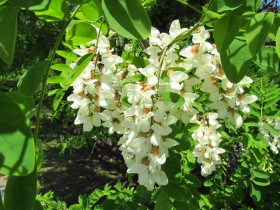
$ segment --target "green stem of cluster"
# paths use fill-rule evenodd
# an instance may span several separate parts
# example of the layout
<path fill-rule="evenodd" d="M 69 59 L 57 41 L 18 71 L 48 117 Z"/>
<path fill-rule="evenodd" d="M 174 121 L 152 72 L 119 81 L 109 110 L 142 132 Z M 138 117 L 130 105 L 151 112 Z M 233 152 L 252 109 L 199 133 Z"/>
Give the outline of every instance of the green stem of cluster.
<path fill-rule="evenodd" d="M 37 110 L 36 117 L 35 127 L 34 136 L 33 134 L 35 144 L 36 146 L 37 141 L 40 124 L 40 118 L 43 102 L 45 95 L 46 88 L 47 84 L 47 80 L 49 76 L 50 68 L 55 56 L 56 51 L 62 39 L 67 27 L 75 16 L 78 10 L 79 10 L 79 6 L 77 6 L 77 7 L 70 17 L 65 23 L 57 39 L 53 48 L 50 53 L 49 57 L 48 58 L 50 61 L 43 79 L 42 84 L 42 88 L 40 94 Z"/>
<path fill-rule="evenodd" d="M 189 7 L 195 11 L 200 14 L 203 14 L 203 12 L 194 6 L 190 4 L 187 2 L 184 3 L 184 4 Z"/>
<path fill-rule="evenodd" d="M 98 48 L 99 40 L 101 33 L 101 29 L 103 25 L 104 21 L 104 19 L 103 17 L 100 25 L 100 28 L 98 32 L 96 44 L 96 51 Z M 95 62 L 94 64 L 96 70 L 99 55 L 97 52 Z"/>

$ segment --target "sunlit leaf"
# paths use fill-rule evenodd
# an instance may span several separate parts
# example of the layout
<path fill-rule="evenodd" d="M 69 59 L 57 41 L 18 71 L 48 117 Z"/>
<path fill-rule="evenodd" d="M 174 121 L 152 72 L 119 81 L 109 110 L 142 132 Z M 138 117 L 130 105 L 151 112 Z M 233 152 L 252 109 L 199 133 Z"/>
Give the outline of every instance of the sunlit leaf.
<path fill-rule="evenodd" d="M 41 19 L 47 21 L 59 21 L 64 19 L 68 13 L 68 7 L 65 1 L 63 0 L 52 0 L 48 6 L 45 10 L 42 10 L 34 13 Z"/>
<path fill-rule="evenodd" d="M 245 34 L 247 43 L 248 43 L 249 48 L 252 55 L 253 55 L 254 57 L 264 44 L 271 29 L 273 23 L 274 15 L 272 12 L 267 12 L 263 13 L 260 13 L 256 14 L 252 17 L 247 25 Z"/>
<path fill-rule="evenodd" d="M 66 40 L 67 44 L 74 46 L 83 45 L 81 44 L 86 44 L 91 41 L 95 39 L 96 39 L 97 35 L 96 29 L 90 24 L 86 22 L 77 22 L 71 26 L 67 32 L 66 36 Z"/>
<path fill-rule="evenodd" d="M 93 57 L 93 54 L 87 54 L 85 55 L 79 59 L 79 60 L 76 64 L 73 70 L 70 72 L 69 73 L 62 85 L 64 88 L 68 88 L 76 79 L 84 70 L 87 66 Z"/>
<path fill-rule="evenodd" d="M 234 1 L 224 0 L 212 0 L 209 9 L 215 12 L 221 13 L 233 10 L 238 8 L 245 3 L 245 0 Z"/>
<path fill-rule="evenodd" d="M 18 10 L 16 7 L 10 6 L 6 6 L 8 7 L 4 7 L 0 8 L 0 35 L 1 33 L 0 40 L 0 57 L 6 64 L 11 65 L 12 61 L 13 61 L 15 49 L 17 34 L 17 16 Z"/>
<path fill-rule="evenodd" d="M 80 9 L 85 18 L 90 21 L 95 21 L 99 18 L 99 14 L 98 7 L 95 2 L 96 1 L 88 1 L 90 2 L 81 5 Z"/>
<path fill-rule="evenodd" d="M 261 191 L 255 186 L 253 185 L 255 184 L 251 184 L 250 193 L 250 195 L 254 200 L 259 201 L 260 201 L 261 197 Z"/>
<path fill-rule="evenodd" d="M 252 57 L 248 46 L 244 38 L 242 37 L 235 37 L 235 38 L 226 49 L 225 49 L 220 52 L 221 56 L 222 65 L 226 75 L 230 81 L 234 83 L 238 83 L 246 74 L 248 72 Z"/>
<path fill-rule="evenodd" d="M 273 70 L 277 72 L 279 71 L 279 58 L 276 53 L 274 47 L 265 46 L 261 48 L 261 49 L 256 56 L 256 57 L 254 60 L 257 65 L 263 68 L 268 68 Z"/>
<path fill-rule="evenodd" d="M 268 179 L 264 179 L 258 178 L 255 177 L 253 180 L 254 184 L 258 185 L 259 186 L 266 186 L 270 185 L 270 181 Z"/>
<path fill-rule="evenodd" d="M 31 131 L 26 118 L 24 114 L 21 110 L 19 106 L 9 97 L 4 94 L 0 94 L 0 146 L 0 173 L 10 175 L 25 175 L 30 173 L 33 171 L 35 163 L 35 150 L 34 141 L 32 137 Z"/>
<path fill-rule="evenodd" d="M 183 105 L 185 102 L 184 98 L 180 95 L 176 93 L 172 92 L 165 92 L 161 94 L 161 97 L 163 101 L 166 105 L 170 105 L 175 109 Z"/>
<path fill-rule="evenodd" d="M 53 101 L 53 109 L 56 110 L 57 110 L 58 107 L 61 102 L 62 99 L 65 93 L 65 90 L 61 89 L 58 91 L 57 92 Z"/>
<path fill-rule="evenodd" d="M 105 17 L 111 28 L 121 35 L 127 38 L 136 39 L 145 39 L 149 37 L 151 30 L 151 23 L 148 14 L 138 0 L 120 0 L 116 1 L 108 0 L 102 0 L 102 9 Z"/>
<path fill-rule="evenodd" d="M 253 171 L 253 175 L 256 177 L 263 179 L 268 179 L 269 178 L 269 174 L 264 171 L 258 169 L 254 169 Z"/>
<path fill-rule="evenodd" d="M 223 17 L 216 22 L 214 26 L 214 31 L 213 35 L 214 35 L 215 42 L 217 46 L 218 51 L 221 52 L 229 46 L 234 39 L 238 32 L 240 27 L 240 18 L 234 15 L 229 15 L 231 16 L 227 16 Z"/>

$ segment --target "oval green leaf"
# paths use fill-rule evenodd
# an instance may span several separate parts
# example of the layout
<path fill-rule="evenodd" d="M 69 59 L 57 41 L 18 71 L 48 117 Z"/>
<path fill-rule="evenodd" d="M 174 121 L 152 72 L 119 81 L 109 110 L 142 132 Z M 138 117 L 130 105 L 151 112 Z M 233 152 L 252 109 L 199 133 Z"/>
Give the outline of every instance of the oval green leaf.
<path fill-rule="evenodd" d="M 256 169 L 254 170 L 253 171 L 253 175 L 256 177 L 263 179 L 268 179 L 269 178 L 269 174 L 261 170 Z"/>
<path fill-rule="evenodd" d="M 105 17 L 111 28 L 121 35 L 127 38 L 136 39 L 140 39 L 142 40 L 148 38 L 151 32 L 151 22 L 149 17 L 147 13 L 143 7 L 138 0 L 120 0 L 116 1 L 108 0 L 102 0 L 102 7 L 103 13 Z"/>
<path fill-rule="evenodd" d="M 238 36 L 239 37 L 235 37 L 228 47 L 220 52 L 222 65 L 226 75 L 231 82 L 236 83 L 237 83 L 242 80 L 242 79 L 246 74 L 248 72 L 249 68 L 252 58 L 249 48 L 246 42 L 244 37 Z"/>
<path fill-rule="evenodd" d="M 252 17 L 247 25 L 245 34 L 246 38 L 250 51 L 253 56 L 254 57 L 265 43 L 265 42 L 270 31 L 273 23 L 274 15 L 272 12 L 267 12 L 263 13 L 260 13 L 256 14 Z"/>
<path fill-rule="evenodd" d="M 256 176 L 253 180 L 254 183 L 259 186 L 266 186 L 270 185 L 270 181 L 268 179 L 264 179 L 256 178 Z"/>
<path fill-rule="evenodd" d="M 67 44 L 71 45 L 72 46 L 76 46 L 84 44 L 85 45 L 89 42 L 95 39 L 96 39 L 97 35 L 96 29 L 90 24 L 86 22 L 78 22 L 70 26 L 72 27 L 67 30 L 66 39 Z"/>
<path fill-rule="evenodd" d="M 87 54 L 85 55 L 79 59 L 74 68 L 68 75 L 63 83 L 60 85 L 65 88 L 65 89 L 69 87 L 83 71 L 87 66 L 93 57 L 93 54 Z"/>
<path fill-rule="evenodd" d="M 46 9 L 41 11 L 35 12 L 36 15 L 41 19 L 49 22 L 52 21 L 59 21 L 64 19 L 68 13 L 68 7 L 65 1 L 63 0 L 52 0 Z"/>
<path fill-rule="evenodd" d="M 96 21 L 99 17 L 99 12 L 98 7 L 95 2 L 96 1 L 91 1 L 87 3 L 81 5 L 80 9 L 83 15 L 87 20 L 92 21 Z"/>
<path fill-rule="evenodd" d="M 24 114 L 26 114 L 31 111 L 31 110 L 35 108 L 35 104 L 34 100 L 32 96 L 25 96 L 21 94 L 17 91 L 13 91 L 5 93 L 8 96 L 20 107 Z"/>
<path fill-rule="evenodd" d="M 37 186 L 37 173 L 35 169 L 32 173 L 26 176 L 20 176 L 18 177 L 14 176 L 10 176 L 8 179 L 7 184 L 5 189 L 4 202 L 4 206 L 6 210 L 32 210 L 34 207 L 35 200 L 36 196 Z"/>
<path fill-rule="evenodd" d="M 32 137 L 31 131 L 26 118 L 24 114 L 19 107 L 14 101 L 4 94 L 0 93 L 0 146 L 0 173 L 10 175 L 26 175 L 32 172 L 34 168 L 35 162 L 35 150 L 34 141 Z"/>
<path fill-rule="evenodd" d="M 6 64 L 11 65 L 12 61 L 13 61 L 16 42 L 17 34 L 17 14 L 18 10 L 16 7 L 8 6 L 0 8 L 0 35 L 1 33 L 0 40 L 0 57 Z"/>
<path fill-rule="evenodd" d="M 18 82 L 18 87 L 19 91 L 22 95 L 29 96 L 33 95 L 34 93 L 37 89 L 40 84 L 42 79 L 50 64 L 50 60 L 44 60 L 37 63 L 30 69 L 24 73 L 21 77 Z"/>
<path fill-rule="evenodd" d="M 234 39 L 238 32 L 240 27 L 240 18 L 236 16 L 232 15 L 228 15 L 230 16 L 225 16 L 220 19 L 215 23 L 214 28 L 214 33 L 213 33 L 216 45 L 219 52 L 227 48 Z"/>

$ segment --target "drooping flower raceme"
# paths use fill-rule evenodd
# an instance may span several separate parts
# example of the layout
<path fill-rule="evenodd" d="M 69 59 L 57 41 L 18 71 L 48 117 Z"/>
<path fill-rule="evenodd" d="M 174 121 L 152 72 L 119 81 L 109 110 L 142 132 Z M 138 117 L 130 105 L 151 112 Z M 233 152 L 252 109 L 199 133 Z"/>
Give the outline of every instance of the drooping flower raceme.
<path fill-rule="evenodd" d="M 272 119 L 267 119 L 263 122 L 260 123 L 260 129 L 259 127 L 260 132 L 263 136 L 268 146 L 274 154 L 278 154 L 280 150 L 280 119 L 278 118 L 270 118 Z"/>
<path fill-rule="evenodd" d="M 139 69 L 132 62 L 124 67 L 123 58 L 115 54 L 113 49 L 111 49 L 109 40 L 105 36 L 101 35 L 98 40 L 93 40 L 90 47 L 82 47 L 73 51 L 80 56 L 90 53 L 94 53 L 95 57 L 88 65 L 83 72 L 72 84 L 73 92 L 67 99 L 72 102 L 72 108 L 79 110 L 74 124 L 83 124 L 83 131 L 89 131 L 94 127 L 103 126 L 108 128 L 110 133 L 117 133 L 122 135 L 118 143 L 128 169 L 127 172 L 138 174 L 138 182 L 149 190 L 153 189 L 155 184 L 164 185 L 168 184 L 168 179 L 162 167 L 169 155 L 169 149 L 179 144 L 171 137 L 172 128 L 176 123 L 181 122 L 185 125 L 192 123 L 198 124 L 199 128 L 193 132 L 192 137 L 195 145 L 193 155 L 202 168 L 201 173 L 205 176 L 211 174 L 215 169 L 217 164 L 221 164 L 221 154 L 225 152 L 219 145 L 223 139 L 218 130 L 220 126 L 219 119 L 226 117 L 237 129 L 243 124 L 242 113 L 246 114 L 250 112 L 249 104 L 257 100 L 256 96 L 249 95 L 244 91 L 244 87 L 249 86 L 252 81 L 249 77 L 245 77 L 239 84 L 231 84 L 222 70 L 219 54 L 215 46 L 206 41 L 211 36 L 204 27 L 197 28 L 192 35 L 192 44 L 182 47 L 176 44 L 170 45 L 176 38 L 190 29 L 181 28 L 178 19 L 171 24 L 169 34 L 160 32 L 153 27 L 149 41 L 149 45 L 143 52 L 143 58 L 148 64 Z M 200 105 L 206 114 L 196 108 L 195 104 L 202 93 L 208 94 L 210 103 Z M 69 67 L 74 68 L 77 63 L 72 63 Z M 200 85 L 200 89 L 193 88 Z"/>

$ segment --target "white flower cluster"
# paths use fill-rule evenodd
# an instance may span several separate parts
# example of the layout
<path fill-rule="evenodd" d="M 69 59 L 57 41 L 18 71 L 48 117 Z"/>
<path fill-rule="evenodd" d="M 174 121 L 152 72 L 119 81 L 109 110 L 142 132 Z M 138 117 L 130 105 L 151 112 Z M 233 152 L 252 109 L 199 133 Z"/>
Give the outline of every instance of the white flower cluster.
<path fill-rule="evenodd" d="M 169 34 L 161 33 L 153 27 L 149 43 L 149 47 L 144 50 L 146 60 L 150 63 L 141 69 L 132 64 L 124 68 L 119 67 L 123 60 L 120 56 L 113 54 L 109 41 L 105 36 L 100 36 L 98 42 L 94 40 L 91 48 L 82 47 L 73 51 L 81 56 L 93 52 L 96 56 L 72 85 L 74 89 L 74 93 L 68 97 L 68 101 L 73 101 L 72 108 L 79 110 L 74 124 L 83 124 L 84 131 L 89 131 L 95 126 L 103 126 L 108 127 L 110 133 L 116 132 L 123 135 L 118 142 L 128 168 L 127 173 L 138 173 L 138 182 L 151 191 L 155 184 L 166 185 L 169 181 L 161 168 L 169 155 L 168 149 L 179 144 L 168 135 L 172 132 L 171 126 L 180 120 L 185 124 L 196 123 L 201 127 L 192 134 L 196 145 L 193 154 L 202 165 L 202 174 L 207 175 L 215 170 L 215 164 L 221 163 L 219 155 L 225 151 L 218 147 L 222 136 L 216 131 L 220 126 L 216 118 L 227 118 L 238 128 L 242 125 L 243 121 L 239 112 L 250 113 L 249 104 L 257 100 L 256 96 L 244 95 L 244 86 L 249 85 L 252 81 L 249 77 L 245 77 L 240 83 L 236 84 L 229 82 L 222 69 L 219 54 L 214 46 L 206 41 L 210 36 L 204 27 L 197 28 L 192 35 L 192 45 L 181 48 L 176 44 L 170 46 L 170 43 L 183 33 L 189 30 L 185 28 L 181 29 L 179 21 L 175 20 L 171 25 Z M 205 120 L 193 120 L 200 115 L 193 105 L 200 95 L 194 91 L 193 85 L 200 85 L 202 91 L 208 94 L 212 104 L 203 104 L 203 109 L 207 111 L 211 110 Z M 173 94 L 184 101 L 178 105 L 176 101 L 165 99 Z M 74 62 L 71 67 L 75 66 Z"/>
<path fill-rule="evenodd" d="M 280 149 L 280 119 L 278 118 L 272 118 L 270 119 L 266 119 L 265 122 L 260 123 L 260 127 L 259 130 L 265 139 L 267 144 L 270 148 L 271 150 L 274 154 L 278 154 Z M 268 123 L 269 127 L 265 127 L 264 125 Z"/>
<path fill-rule="evenodd" d="M 216 165 L 221 164 L 221 160 L 219 155 L 225 152 L 225 150 L 218 147 L 221 141 L 221 134 L 216 131 L 222 125 L 217 122 L 218 114 L 216 113 L 208 113 L 205 118 L 198 119 L 195 117 L 193 121 L 199 124 L 199 128 L 192 133 L 192 137 L 195 142 L 195 147 L 193 153 L 192 153 L 194 157 L 197 157 L 197 162 L 201 164 L 201 169 L 202 167 L 201 173 L 204 177 L 216 170 Z"/>

